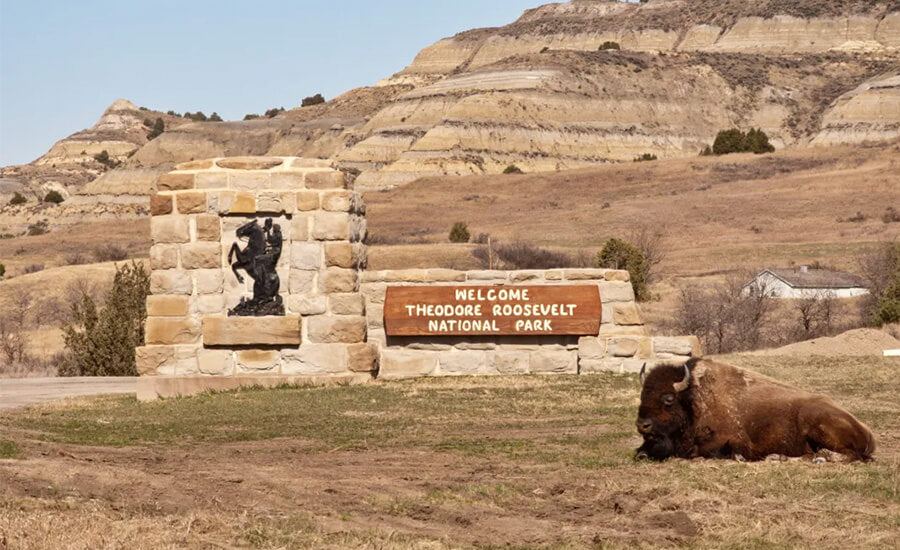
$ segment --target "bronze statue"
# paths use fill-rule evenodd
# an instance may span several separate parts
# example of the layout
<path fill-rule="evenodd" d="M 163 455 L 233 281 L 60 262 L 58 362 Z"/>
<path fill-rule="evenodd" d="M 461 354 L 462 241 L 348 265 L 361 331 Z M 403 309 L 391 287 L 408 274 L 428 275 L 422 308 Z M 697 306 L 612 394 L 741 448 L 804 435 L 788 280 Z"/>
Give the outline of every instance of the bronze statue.
<path fill-rule="evenodd" d="M 255 219 L 239 227 L 236 231 L 237 238 L 249 240 L 247 245 L 242 251 L 235 242 L 228 253 L 228 260 L 239 282 L 245 281 L 238 269 L 244 270 L 254 281 L 252 299 L 242 298 L 240 303 L 228 312 L 228 316 L 251 316 L 284 315 L 285 311 L 279 291 L 280 283 L 276 268 L 282 249 L 282 235 L 280 226 L 273 224 L 272 218 L 267 218 L 262 228 Z M 236 255 L 236 261 L 232 262 Z"/>

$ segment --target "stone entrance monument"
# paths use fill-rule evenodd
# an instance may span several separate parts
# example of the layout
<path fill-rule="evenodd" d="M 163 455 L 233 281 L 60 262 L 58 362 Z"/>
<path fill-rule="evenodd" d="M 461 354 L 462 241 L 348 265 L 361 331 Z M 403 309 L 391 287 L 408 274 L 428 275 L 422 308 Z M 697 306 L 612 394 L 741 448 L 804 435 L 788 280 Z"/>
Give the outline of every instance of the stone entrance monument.
<path fill-rule="evenodd" d="M 256 385 L 344 383 L 423 376 L 557 373 L 580 374 L 602 371 L 635 372 L 658 361 L 682 361 L 701 352 L 696 337 L 651 337 L 643 323 L 626 271 L 599 269 L 492 271 L 457 271 L 445 269 L 366 271 L 364 206 L 343 173 L 326 160 L 272 157 L 240 157 L 186 162 L 158 179 L 158 193 L 151 197 L 151 294 L 147 300 L 146 345 L 137 348 L 138 398 L 147 399 Z"/>

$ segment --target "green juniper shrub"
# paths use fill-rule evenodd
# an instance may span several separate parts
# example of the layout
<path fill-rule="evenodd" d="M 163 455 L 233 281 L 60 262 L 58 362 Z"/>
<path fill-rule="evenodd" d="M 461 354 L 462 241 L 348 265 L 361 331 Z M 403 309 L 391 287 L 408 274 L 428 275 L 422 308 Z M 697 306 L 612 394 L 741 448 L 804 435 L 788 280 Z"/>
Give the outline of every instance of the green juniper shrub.
<path fill-rule="evenodd" d="M 49 232 L 49 228 L 47 220 L 41 220 L 33 224 L 30 224 L 27 229 L 27 236 L 37 236 L 45 234 Z"/>
<path fill-rule="evenodd" d="M 135 348 L 143 343 L 146 312 L 145 302 L 150 288 L 149 275 L 141 264 L 132 261 L 117 267 L 112 286 L 105 296 L 105 306 L 99 307 L 92 297 L 85 292 L 72 306 L 72 323 L 64 327 L 64 339 L 67 352 L 58 369 L 60 376 L 136 376 Z"/>
<path fill-rule="evenodd" d="M 303 98 L 301 103 L 301 107 L 305 107 L 320 104 L 325 103 L 325 100 L 321 93 L 317 93 L 317 94 Z"/>
<path fill-rule="evenodd" d="M 609 50 L 621 50 L 619 43 L 612 41 L 605 41 L 598 47 L 598 51 Z"/>
<path fill-rule="evenodd" d="M 738 129 L 721 130 L 717 134 L 711 149 L 712 153 L 716 155 L 744 152 L 751 152 L 758 154 L 773 152 L 775 148 L 768 142 L 768 136 L 760 129 L 751 129 L 745 133 Z"/>
<path fill-rule="evenodd" d="M 658 157 L 654 154 L 646 153 L 644 153 L 634 158 L 634 162 L 651 161 L 659 160 L 658 159 Z"/>
<path fill-rule="evenodd" d="M 639 300 L 645 300 L 649 298 L 649 293 L 646 285 L 646 281 L 649 267 L 640 249 L 625 241 L 617 238 L 610 238 L 604 245 L 596 260 L 598 267 L 613 269 L 623 269 L 628 271 L 635 296 Z"/>
<path fill-rule="evenodd" d="M 20 193 L 16 192 L 10 200 L 8 205 L 17 205 L 26 203 L 27 199 Z"/>
<path fill-rule="evenodd" d="M 160 135 L 165 131 L 165 124 L 162 118 L 157 118 L 152 127 L 151 131 L 148 135 L 148 140 L 154 139 Z"/>
<path fill-rule="evenodd" d="M 514 164 L 510 164 L 503 170 L 503 174 L 523 174 L 524 172 L 518 166 Z"/>
<path fill-rule="evenodd" d="M 44 196 L 43 202 L 58 204 L 64 202 L 64 198 L 59 192 L 55 190 L 51 190 Z"/>
<path fill-rule="evenodd" d="M 223 119 L 216 113 L 218 112 L 213 112 L 210 116 L 208 120 L 212 122 L 223 122 Z"/>
<path fill-rule="evenodd" d="M 5 274 L 5 269 L 6 269 L 4 264 L 0 263 L 0 278 L 2 278 Z"/>
<path fill-rule="evenodd" d="M 267 109 L 265 113 L 264 112 L 264 116 L 268 118 L 272 118 L 285 111 L 284 107 L 279 107 L 281 108 L 273 108 Z M 305 99 L 309 99 L 311 98 L 307 98 Z"/>
<path fill-rule="evenodd" d="M 255 114 L 246 114 L 243 119 L 245 121 L 259 119 L 261 115 Z"/>
<path fill-rule="evenodd" d="M 462 222 L 455 222 L 450 230 L 449 237 L 450 242 L 455 243 L 467 243 L 470 239 L 470 234 L 466 223 Z"/>

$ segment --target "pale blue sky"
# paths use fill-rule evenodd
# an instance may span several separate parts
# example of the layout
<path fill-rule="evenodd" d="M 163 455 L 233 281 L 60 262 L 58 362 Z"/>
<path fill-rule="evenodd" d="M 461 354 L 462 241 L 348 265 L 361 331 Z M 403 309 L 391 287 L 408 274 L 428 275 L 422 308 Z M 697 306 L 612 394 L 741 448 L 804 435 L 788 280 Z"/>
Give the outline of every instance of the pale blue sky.
<path fill-rule="evenodd" d="M 47 151 L 55 141 L 93 124 L 107 106 L 120 97 L 157 110 L 217 112 L 227 120 L 240 119 L 247 113 L 260 113 L 273 106 L 295 107 L 303 97 L 319 92 L 330 98 L 354 87 L 370 85 L 408 65 L 419 50 L 437 40 L 474 27 L 499 26 L 515 20 L 525 9 L 547 3 L 538 0 L 320 0 L 232 2 L 221 1 L 76 1 L 0 0 L 0 166 L 30 162 Z"/>

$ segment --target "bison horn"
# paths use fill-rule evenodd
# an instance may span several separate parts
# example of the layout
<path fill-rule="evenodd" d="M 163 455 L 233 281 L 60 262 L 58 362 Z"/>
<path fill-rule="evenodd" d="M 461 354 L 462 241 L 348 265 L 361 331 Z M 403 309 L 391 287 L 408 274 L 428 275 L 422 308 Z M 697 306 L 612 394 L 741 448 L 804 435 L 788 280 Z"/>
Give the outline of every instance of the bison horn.
<path fill-rule="evenodd" d="M 641 385 L 643 386 L 645 378 L 646 362 L 644 362 L 640 371 L 639 377 Z"/>
<path fill-rule="evenodd" d="M 691 374 L 689 369 L 686 364 L 683 366 L 684 370 L 684 377 L 682 381 L 673 384 L 674 391 L 677 393 L 681 392 L 685 390 L 689 387 L 691 379 Z"/>

